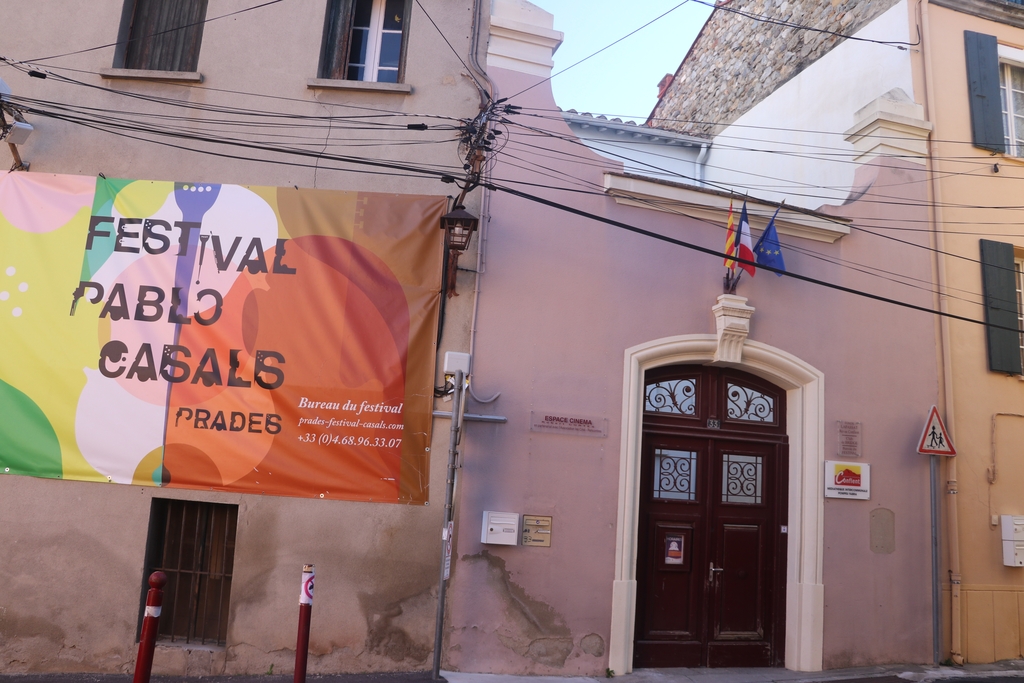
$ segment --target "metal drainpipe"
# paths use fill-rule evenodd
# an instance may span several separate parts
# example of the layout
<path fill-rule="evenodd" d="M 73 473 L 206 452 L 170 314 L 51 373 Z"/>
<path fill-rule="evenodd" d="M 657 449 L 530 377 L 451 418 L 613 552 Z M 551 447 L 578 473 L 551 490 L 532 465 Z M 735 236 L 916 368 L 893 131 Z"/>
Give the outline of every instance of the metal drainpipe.
<path fill-rule="evenodd" d="M 708 153 L 711 145 L 706 143 L 701 145 L 701 149 L 695 161 L 696 169 L 696 174 L 698 182 L 698 186 L 703 187 L 705 178 L 705 166 Z"/>
<path fill-rule="evenodd" d="M 475 345 L 482 274 L 486 270 L 485 253 L 490 215 L 490 192 L 485 188 L 481 188 L 482 195 L 481 204 L 481 227 L 478 237 L 474 299 L 470 335 L 470 375 L 472 375 L 475 361 Z M 470 55 L 470 65 L 485 82 L 492 101 L 497 95 L 496 86 L 481 66 L 478 59 L 480 35 L 482 26 L 482 10 L 485 1 L 489 4 L 490 0 L 475 0 Z M 480 403 L 491 403 L 500 396 L 500 391 L 488 398 L 483 399 L 477 396 L 470 385 L 468 392 L 473 399 Z"/>
<path fill-rule="evenodd" d="M 479 63 L 478 56 L 480 35 L 482 23 L 482 9 L 485 1 L 490 7 L 490 0 L 479 0 L 475 0 L 473 19 L 471 30 L 471 42 L 469 58 L 470 67 L 483 79 L 487 87 L 487 94 L 492 100 L 497 96 L 496 86 Z M 487 106 L 485 101 L 482 106 Z"/>
<path fill-rule="evenodd" d="M 930 41 L 929 0 L 920 0 L 920 18 L 922 26 L 923 70 L 928 119 L 933 122 L 933 129 L 928 138 L 929 153 L 927 158 L 932 200 L 929 206 L 933 228 L 931 235 L 934 249 L 934 264 L 936 271 L 940 312 L 948 313 L 948 297 L 946 293 L 946 269 L 943 254 L 945 250 L 942 226 L 940 185 L 935 167 L 935 113 L 933 72 L 931 61 L 932 54 Z M 956 456 L 946 459 L 947 524 L 949 555 L 949 571 L 951 587 L 951 638 L 950 657 L 955 664 L 963 665 L 961 623 L 961 601 L 960 588 L 961 582 L 958 525 Z M 943 379 L 942 399 L 946 425 L 954 444 L 956 428 L 949 326 L 949 318 L 942 316 L 939 321 L 941 344 Z"/>
<path fill-rule="evenodd" d="M 434 646 L 432 668 L 432 680 L 437 681 L 442 679 L 440 673 L 444 635 L 444 623 L 446 592 L 448 578 L 445 573 L 445 566 L 447 554 L 447 543 L 451 542 L 447 535 L 448 524 L 454 519 L 454 494 L 459 442 L 461 435 L 461 423 L 464 400 L 464 376 L 461 369 L 455 372 L 455 386 L 450 427 L 450 440 L 446 478 L 443 536 L 441 544 L 441 555 L 437 610 L 436 611 Z"/>
<path fill-rule="evenodd" d="M 441 562 L 437 606 L 435 618 L 435 634 L 432 667 L 432 680 L 441 680 L 440 672 L 443 656 L 444 629 L 447 580 L 445 570 L 446 543 L 454 544 L 454 540 L 446 536 L 449 524 L 454 520 L 455 505 L 454 494 L 459 442 L 461 438 L 462 416 L 465 400 L 465 377 L 459 369 L 455 374 L 455 388 L 450 429 L 449 457 L 447 467 L 444 518 L 445 535 L 442 539 Z M 482 9 L 486 0 L 475 0 L 472 27 L 469 60 L 470 67 L 487 85 L 486 91 L 479 86 L 482 110 L 489 106 L 496 93 L 495 85 L 480 65 L 478 59 L 479 39 L 482 23 Z M 474 296 L 474 305 L 470 349 L 472 355 L 476 326 L 477 306 L 483 258 L 482 234 L 478 239 L 477 269 Z M 481 205 L 481 221 L 486 223 L 488 216 L 489 198 L 485 189 Z"/>

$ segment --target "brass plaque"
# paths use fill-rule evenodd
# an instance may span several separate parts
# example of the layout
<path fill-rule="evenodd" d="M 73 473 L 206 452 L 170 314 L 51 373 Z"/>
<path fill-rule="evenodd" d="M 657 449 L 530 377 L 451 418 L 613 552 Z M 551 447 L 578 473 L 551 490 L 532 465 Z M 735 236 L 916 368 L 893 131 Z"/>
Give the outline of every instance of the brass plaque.
<path fill-rule="evenodd" d="M 522 546 L 532 546 L 549 547 L 551 542 L 552 516 L 523 515 Z"/>

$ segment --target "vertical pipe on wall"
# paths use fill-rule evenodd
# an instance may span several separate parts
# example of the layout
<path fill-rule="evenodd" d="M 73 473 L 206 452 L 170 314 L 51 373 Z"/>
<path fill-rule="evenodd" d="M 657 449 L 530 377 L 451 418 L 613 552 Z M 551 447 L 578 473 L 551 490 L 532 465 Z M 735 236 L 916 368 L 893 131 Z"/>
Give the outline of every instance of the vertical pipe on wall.
<path fill-rule="evenodd" d="M 462 406 L 464 395 L 465 377 L 461 369 L 455 372 L 455 388 L 453 398 L 445 498 L 445 502 L 441 550 L 440 572 L 437 609 L 436 613 L 432 676 L 435 681 L 441 679 L 440 673 L 443 639 L 443 629 L 447 579 L 446 570 L 446 561 L 449 523 L 453 521 L 453 499 L 458 449 L 462 414 Z"/>
<path fill-rule="evenodd" d="M 700 151 L 695 161 L 697 182 L 698 187 L 705 187 L 705 179 L 707 156 L 710 149 L 710 144 L 706 143 L 701 145 Z"/>
<path fill-rule="evenodd" d="M 941 212 L 939 205 L 941 198 L 940 186 L 935 165 L 935 118 L 934 87 L 929 15 L 929 0 L 920 0 L 920 22 L 922 30 L 923 70 L 927 115 L 933 126 L 928 138 L 927 170 L 930 177 L 929 187 L 931 198 L 929 205 L 932 227 L 931 233 L 940 312 L 948 313 L 948 295 L 946 291 L 946 273 Z M 951 592 L 951 605 L 950 630 L 951 638 L 950 657 L 955 664 L 963 664 L 960 615 L 960 585 L 961 581 L 958 530 L 956 456 L 946 458 L 946 491 L 949 497 L 946 504 Z M 950 351 L 949 319 L 944 316 L 939 319 L 940 335 L 940 351 L 942 359 L 942 392 L 941 397 L 946 426 L 954 443 L 956 426 L 953 393 L 952 365 Z"/>

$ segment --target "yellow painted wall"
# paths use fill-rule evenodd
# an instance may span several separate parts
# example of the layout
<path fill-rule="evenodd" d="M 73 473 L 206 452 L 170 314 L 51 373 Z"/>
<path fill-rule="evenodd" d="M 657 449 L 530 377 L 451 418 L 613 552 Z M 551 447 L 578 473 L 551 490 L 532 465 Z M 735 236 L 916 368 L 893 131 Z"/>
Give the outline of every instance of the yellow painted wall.
<path fill-rule="evenodd" d="M 989 586 L 980 584 L 962 586 L 962 594 L 967 608 L 962 611 L 962 630 L 965 635 L 965 647 L 964 654 L 968 662 L 981 663 L 1024 657 L 1024 591 L 1013 590 L 1003 586 Z"/>
<path fill-rule="evenodd" d="M 1024 569 L 1003 566 L 1000 528 L 992 524 L 993 514 L 1024 514 L 1024 417 L 993 417 L 1000 413 L 1024 414 L 1024 380 L 988 371 L 985 329 L 981 325 L 950 321 L 953 403 L 951 429 L 957 450 L 958 504 L 961 572 L 963 653 L 969 662 L 987 662 L 1024 656 Z M 963 32 L 969 30 L 996 36 L 1001 43 L 1024 47 L 1024 30 L 937 6 L 928 6 L 932 64 L 930 68 L 935 111 L 928 113 L 934 125 L 934 167 L 938 180 L 937 212 L 944 229 L 949 312 L 974 319 L 984 320 L 979 245 L 980 238 L 1012 243 L 1024 255 L 1024 210 L 1008 208 L 1024 206 L 1024 159 L 990 153 L 972 146 Z M 945 646 L 948 653 L 949 597 L 945 593 Z M 948 553 L 943 536 L 943 578 L 948 579 Z M 951 496 L 943 495 L 945 505 Z"/>

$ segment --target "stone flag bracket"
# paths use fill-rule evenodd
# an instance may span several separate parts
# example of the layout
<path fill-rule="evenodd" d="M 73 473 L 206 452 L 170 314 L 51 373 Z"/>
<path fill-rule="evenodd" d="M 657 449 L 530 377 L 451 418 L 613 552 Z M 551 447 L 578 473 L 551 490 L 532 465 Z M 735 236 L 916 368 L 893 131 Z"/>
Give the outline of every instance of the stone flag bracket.
<path fill-rule="evenodd" d="M 751 317 L 756 308 L 746 305 L 747 297 L 729 294 L 718 295 L 718 303 L 711 308 L 715 317 L 717 338 L 717 348 L 713 357 L 712 364 L 723 363 L 739 364 L 742 360 L 743 345 L 749 334 Z"/>

